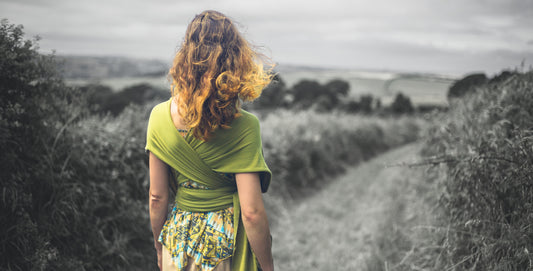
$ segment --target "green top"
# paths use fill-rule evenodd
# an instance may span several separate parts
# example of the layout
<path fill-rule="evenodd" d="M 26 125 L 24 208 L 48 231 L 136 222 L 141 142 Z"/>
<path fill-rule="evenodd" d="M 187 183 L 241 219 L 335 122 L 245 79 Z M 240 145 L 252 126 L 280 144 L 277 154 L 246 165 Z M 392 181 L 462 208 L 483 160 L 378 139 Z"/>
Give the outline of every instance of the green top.
<path fill-rule="evenodd" d="M 170 112 L 171 99 L 154 107 L 151 113 L 148 125 L 146 150 L 151 152 L 179 173 L 178 184 L 190 180 L 210 188 L 207 190 L 179 187 L 176 196 L 176 205 L 181 209 L 194 212 L 204 212 L 215 211 L 234 206 L 234 233 L 236 237 L 234 252 L 232 258 L 232 270 L 257 270 L 257 261 L 250 248 L 242 222 L 237 190 L 235 181 L 229 179 L 218 173 L 234 173 L 259 172 L 262 192 L 266 192 L 271 181 L 271 173 L 263 158 L 259 121 L 254 115 L 244 110 L 240 110 L 241 116 L 233 120 L 229 129 L 217 129 L 209 141 L 204 141 L 196 138 L 189 133 L 184 139 L 179 133 L 173 123 Z"/>

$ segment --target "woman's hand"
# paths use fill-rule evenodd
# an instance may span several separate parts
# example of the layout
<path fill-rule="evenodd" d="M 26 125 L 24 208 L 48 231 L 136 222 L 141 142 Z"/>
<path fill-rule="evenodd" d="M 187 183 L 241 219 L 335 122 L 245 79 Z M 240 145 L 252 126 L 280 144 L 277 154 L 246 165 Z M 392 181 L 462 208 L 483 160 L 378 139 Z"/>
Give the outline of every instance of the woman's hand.
<path fill-rule="evenodd" d="M 156 244 L 157 261 L 158 266 L 159 270 L 163 271 L 162 270 L 162 246 L 159 242 L 159 246 L 157 245 Z"/>

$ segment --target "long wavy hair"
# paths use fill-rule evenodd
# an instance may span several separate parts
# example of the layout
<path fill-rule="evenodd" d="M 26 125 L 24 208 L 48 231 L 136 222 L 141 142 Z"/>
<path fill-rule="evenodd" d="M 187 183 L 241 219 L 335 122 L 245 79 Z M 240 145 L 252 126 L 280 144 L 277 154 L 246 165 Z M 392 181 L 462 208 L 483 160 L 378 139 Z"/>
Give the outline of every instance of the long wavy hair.
<path fill-rule="evenodd" d="M 239 32 L 232 21 L 228 17 L 217 11 L 205 11 L 195 17 L 188 26 L 183 42 L 174 59 L 172 67 L 169 71 L 169 79 L 172 83 L 172 96 L 177 98 L 178 113 L 196 138 L 207 141 L 217 127 L 228 128 L 232 120 L 239 116 L 240 105 L 242 101 L 251 101 L 259 97 L 263 88 L 272 81 L 272 64 L 268 70 L 263 69 L 266 58 L 261 54 L 255 51 Z"/>

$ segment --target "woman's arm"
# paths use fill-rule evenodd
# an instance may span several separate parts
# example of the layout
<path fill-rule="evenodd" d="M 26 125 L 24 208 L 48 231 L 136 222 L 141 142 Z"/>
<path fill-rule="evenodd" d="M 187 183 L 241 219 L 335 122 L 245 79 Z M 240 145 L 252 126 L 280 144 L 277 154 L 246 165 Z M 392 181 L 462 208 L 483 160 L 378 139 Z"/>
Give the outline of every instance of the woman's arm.
<path fill-rule="evenodd" d="M 162 245 L 157 241 L 166 219 L 168 204 L 169 201 L 168 196 L 169 170 L 167 165 L 153 154 L 150 151 L 149 160 L 150 181 L 149 198 L 149 208 L 151 225 L 154 239 L 154 243 L 157 253 L 159 267 L 161 270 L 162 249 Z"/>
<path fill-rule="evenodd" d="M 273 259 L 271 251 L 271 241 L 268 221 L 262 198 L 260 182 L 258 173 L 236 173 L 236 179 L 243 223 L 251 247 L 258 260 L 261 267 L 264 271 L 268 271 L 273 270 Z"/>

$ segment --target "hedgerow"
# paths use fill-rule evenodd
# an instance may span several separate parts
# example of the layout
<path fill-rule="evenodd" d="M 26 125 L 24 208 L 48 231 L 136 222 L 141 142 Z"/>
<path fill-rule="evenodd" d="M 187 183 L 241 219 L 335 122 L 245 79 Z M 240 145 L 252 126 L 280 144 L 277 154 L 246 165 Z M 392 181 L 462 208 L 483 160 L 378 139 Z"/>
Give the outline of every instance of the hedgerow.
<path fill-rule="evenodd" d="M 533 207 L 533 71 L 522 74 L 515 74 L 505 80 L 479 87 L 467 98 L 455 101 L 445 124 L 432 130 L 425 152 L 435 159 L 446 163 L 446 169 L 438 172 L 444 177 L 442 197 L 440 201 L 450 228 L 444 247 L 449 262 L 462 270 L 525 270 L 533 268 L 533 217 L 532 213 Z"/>
<path fill-rule="evenodd" d="M 524 73 L 514 73 L 502 80 L 496 80 L 477 87 L 460 99 L 453 99 L 449 112 L 435 120 L 435 125 L 428 130 L 422 152 L 423 161 L 405 177 L 405 186 L 401 188 L 402 199 L 392 203 L 390 207 L 405 205 L 403 212 L 396 211 L 395 217 L 383 224 L 383 235 L 377 238 L 373 257 L 367 261 L 379 271 L 388 266 L 393 270 L 533 270 L 533 191 L 533 71 Z"/>
<path fill-rule="evenodd" d="M 319 188 L 332 180 L 334 176 L 342 172 L 346 167 L 368 159 L 386 150 L 418 139 L 426 122 L 420 118 L 410 117 L 392 117 L 388 118 L 347 114 L 319 113 L 312 111 L 298 111 L 279 110 L 275 113 L 269 114 L 262 122 L 262 131 L 265 156 L 276 179 L 272 184 L 273 193 L 285 193 L 286 198 L 299 197 Z"/>
<path fill-rule="evenodd" d="M 0 261 L 2 270 L 119 270 L 133 267 L 144 269 L 154 265 L 147 263 L 146 256 L 153 254 L 150 244 L 146 199 L 146 157 L 137 150 L 144 140 L 144 131 L 134 129 L 146 125 L 139 123 L 139 112 L 126 112 L 116 118 L 90 117 L 85 97 L 78 90 L 66 86 L 57 73 L 54 57 L 39 55 L 35 41 L 24 40 L 22 26 L 14 26 L 3 19 L 0 32 L 0 93 L 3 104 L 0 110 L 0 122 L 2 154 L 0 159 L 2 189 L 0 205 Z M 146 112 L 141 119 L 146 118 Z"/>

